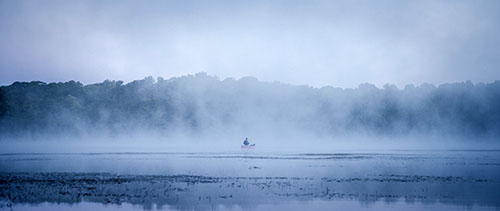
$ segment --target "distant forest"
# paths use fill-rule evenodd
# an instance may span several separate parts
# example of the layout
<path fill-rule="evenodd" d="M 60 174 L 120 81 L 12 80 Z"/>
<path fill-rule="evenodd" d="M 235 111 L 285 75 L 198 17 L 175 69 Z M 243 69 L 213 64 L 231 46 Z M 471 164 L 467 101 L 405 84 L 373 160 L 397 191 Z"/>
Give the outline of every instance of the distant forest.
<path fill-rule="evenodd" d="M 380 88 L 370 84 L 361 84 L 358 88 L 350 89 L 327 87 L 317 88 L 284 84 L 276 82 L 261 82 L 254 78 L 247 77 L 237 80 L 230 78 L 222 80 L 202 73 L 166 79 L 149 77 L 125 84 L 121 81 L 105 81 L 101 83 L 85 85 L 79 82 L 71 81 L 62 83 L 26 82 L 16 82 L 8 86 L 0 86 L 0 138 L 5 136 L 43 133 L 48 134 L 78 134 L 99 132 L 116 133 L 151 130 L 167 134 L 176 131 L 195 133 L 236 129 L 256 132 L 260 130 L 305 132 L 327 135 L 366 133 L 382 135 L 399 135 L 429 133 L 476 137 L 500 137 L 500 80 L 490 84 L 465 82 L 446 84 L 435 86 L 431 84 L 411 85 L 399 88 L 393 85 L 386 85 Z"/>

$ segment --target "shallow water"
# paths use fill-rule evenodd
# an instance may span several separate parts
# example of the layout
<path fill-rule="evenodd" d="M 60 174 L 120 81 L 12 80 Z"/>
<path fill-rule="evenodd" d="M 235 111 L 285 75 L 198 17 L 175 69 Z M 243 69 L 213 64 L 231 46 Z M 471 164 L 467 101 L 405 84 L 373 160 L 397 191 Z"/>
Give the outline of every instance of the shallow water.
<path fill-rule="evenodd" d="M 500 210 L 500 151 L 379 151 L 320 153 L 279 153 L 251 151 L 236 151 L 238 152 L 184 153 L 22 153 L 0 154 L 0 209 L 26 210 L 105 209 L 138 210 L 147 209 L 178 210 L 299 210 L 347 209 L 442 210 Z"/>

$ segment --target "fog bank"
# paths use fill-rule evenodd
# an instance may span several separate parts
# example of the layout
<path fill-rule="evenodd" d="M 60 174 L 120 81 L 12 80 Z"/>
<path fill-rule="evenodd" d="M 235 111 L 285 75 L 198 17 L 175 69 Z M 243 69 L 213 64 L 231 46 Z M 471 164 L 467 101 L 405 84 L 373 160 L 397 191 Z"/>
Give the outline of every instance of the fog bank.
<path fill-rule="evenodd" d="M 448 138 L 472 143 L 496 139 L 500 134 L 500 81 L 488 84 L 466 82 L 437 85 L 430 84 L 410 85 L 400 88 L 388 84 L 381 88 L 368 84 L 362 84 L 354 89 L 327 87 L 317 88 L 259 81 L 251 77 L 222 79 L 202 73 L 167 79 L 150 77 L 125 84 L 121 81 L 105 81 L 101 83 L 85 85 L 72 81 L 62 83 L 26 82 L 16 82 L 11 85 L 0 87 L 0 140 L 65 140 L 70 139 L 91 140 L 109 136 L 120 139 L 164 141 L 183 140 L 193 142 L 229 142 L 247 137 L 267 143 L 296 143 L 317 140 L 338 142 L 342 140 L 384 140 L 396 138 L 402 141 L 411 140 L 417 143 L 422 140 L 444 140 Z"/>

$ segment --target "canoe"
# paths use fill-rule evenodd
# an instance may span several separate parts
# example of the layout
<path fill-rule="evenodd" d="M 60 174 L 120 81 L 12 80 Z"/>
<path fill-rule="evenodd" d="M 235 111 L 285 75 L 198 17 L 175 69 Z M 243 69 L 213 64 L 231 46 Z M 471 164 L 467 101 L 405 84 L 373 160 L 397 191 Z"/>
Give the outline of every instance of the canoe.
<path fill-rule="evenodd" d="M 252 145 L 248 145 L 244 146 L 246 145 L 241 145 L 241 149 L 253 149 L 255 146 L 255 144 L 250 144 Z"/>

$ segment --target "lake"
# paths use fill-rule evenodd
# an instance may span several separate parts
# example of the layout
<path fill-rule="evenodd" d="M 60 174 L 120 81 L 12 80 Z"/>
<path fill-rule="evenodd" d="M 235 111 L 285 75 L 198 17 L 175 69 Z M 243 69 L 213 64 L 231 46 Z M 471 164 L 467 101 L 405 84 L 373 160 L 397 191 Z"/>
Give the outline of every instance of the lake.
<path fill-rule="evenodd" d="M 209 152 L 141 152 L 57 153 L 0 153 L 0 209 L 5 210 L 217 210 L 323 210 L 327 209 L 388 210 L 500 210 L 500 151 L 493 150 L 449 151 L 409 151 L 405 150 L 377 151 L 340 151 L 332 153 L 296 152 L 263 152 L 256 150 Z"/>

